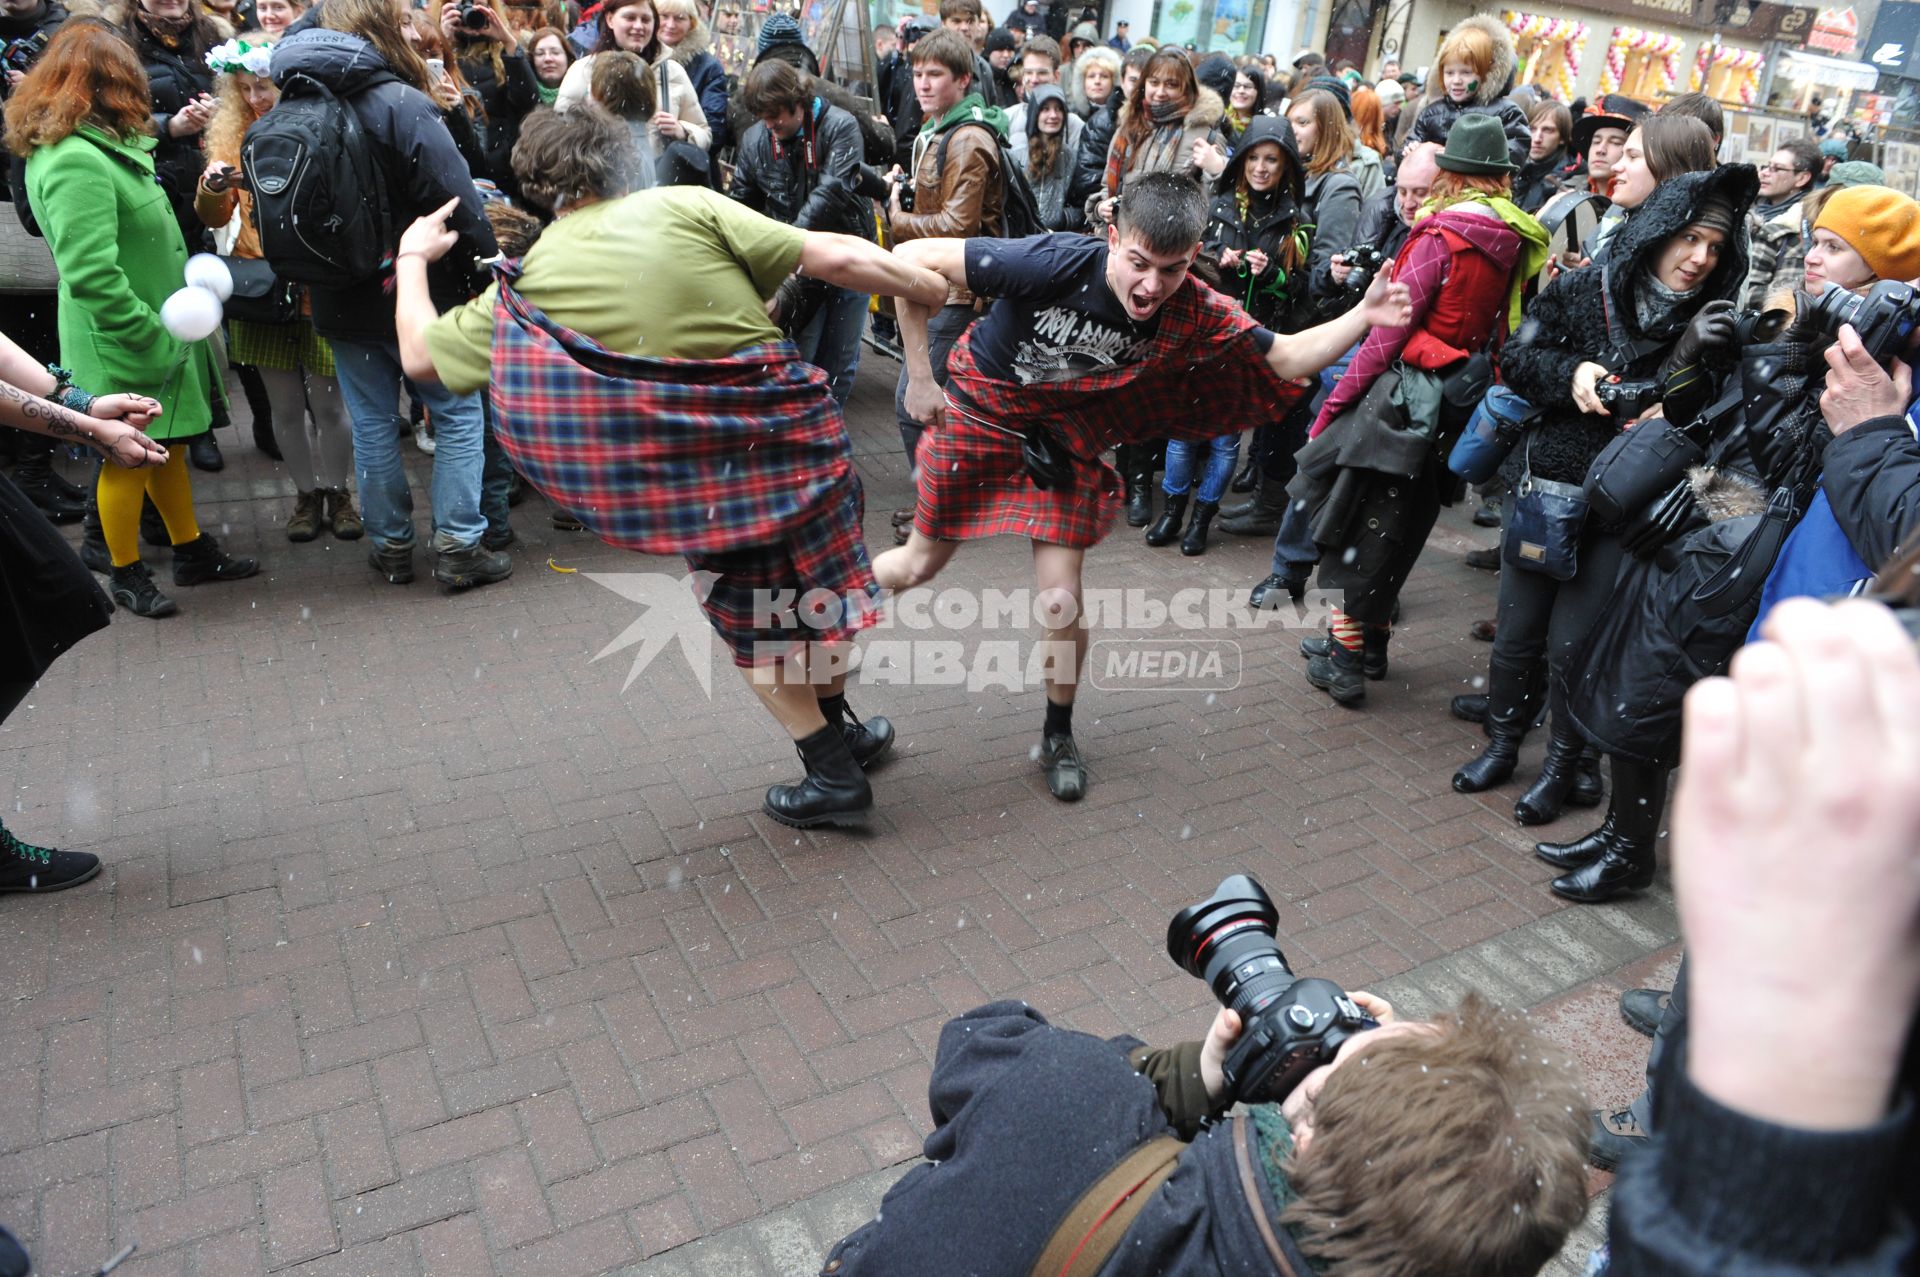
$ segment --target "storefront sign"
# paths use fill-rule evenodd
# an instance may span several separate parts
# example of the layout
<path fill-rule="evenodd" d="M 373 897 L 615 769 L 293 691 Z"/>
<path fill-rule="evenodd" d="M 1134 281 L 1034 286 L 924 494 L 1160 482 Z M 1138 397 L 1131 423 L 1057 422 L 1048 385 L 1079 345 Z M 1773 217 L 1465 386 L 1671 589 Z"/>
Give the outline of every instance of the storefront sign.
<path fill-rule="evenodd" d="M 1856 50 L 1860 25 L 1856 12 L 1850 7 L 1840 10 L 1826 9 L 1819 12 L 1814 21 L 1812 31 L 1805 42 L 1807 48 L 1844 57 L 1851 57 Z"/>
<path fill-rule="evenodd" d="M 1883 75 L 1920 80 L 1920 3 L 1905 3 L 1898 0 L 1883 0 L 1875 24 L 1863 50 L 1864 60 L 1875 66 Z"/>

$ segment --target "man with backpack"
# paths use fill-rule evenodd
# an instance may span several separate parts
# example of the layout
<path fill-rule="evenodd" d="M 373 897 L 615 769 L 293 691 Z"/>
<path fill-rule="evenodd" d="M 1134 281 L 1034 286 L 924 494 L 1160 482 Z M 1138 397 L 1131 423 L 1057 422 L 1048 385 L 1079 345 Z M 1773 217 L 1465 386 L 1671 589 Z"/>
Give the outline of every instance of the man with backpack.
<path fill-rule="evenodd" d="M 474 295 L 474 259 L 495 254 L 495 242 L 467 167 L 424 85 L 409 82 L 425 70 L 417 61 L 396 68 L 378 50 L 390 40 L 405 49 L 396 11 L 391 30 L 360 35 L 313 26 L 286 37 L 273 51 L 272 77 L 282 94 L 278 105 L 251 128 L 242 155 L 265 256 L 282 278 L 307 285 L 315 329 L 330 343 L 351 419 L 370 566 L 396 585 L 414 579 L 412 501 L 398 443 L 398 409 L 403 377 L 396 340 L 392 278 L 400 230 L 418 216 L 456 199 L 451 221 L 460 245 L 429 271 L 434 300 L 445 309 Z M 456 589 L 505 579 L 511 572 L 511 558 L 482 546 L 483 408 L 478 394 L 453 394 L 436 384 L 414 387 L 430 415 L 436 438 L 431 491 L 435 580 Z"/>
<path fill-rule="evenodd" d="M 772 58 L 753 67 L 743 85 L 743 104 L 757 122 L 743 134 L 736 158 L 731 193 L 734 199 L 767 216 L 803 230 L 840 232 L 871 240 L 874 230 L 869 201 L 860 196 L 862 135 L 857 119 L 819 96 L 812 76 L 785 61 Z M 784 317 L 803 358 L 827 374 L 835 400 L 844 407 L 853 387 L 868 302 L 867 295 L 807 277 L 797 285 L 799 313 Z"/>

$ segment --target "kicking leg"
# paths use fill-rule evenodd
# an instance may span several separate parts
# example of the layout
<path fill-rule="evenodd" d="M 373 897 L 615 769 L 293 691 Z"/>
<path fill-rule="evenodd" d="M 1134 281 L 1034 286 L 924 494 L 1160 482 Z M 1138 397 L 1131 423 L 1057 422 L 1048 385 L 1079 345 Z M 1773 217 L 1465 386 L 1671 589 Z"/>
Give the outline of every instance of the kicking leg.
<path fill-rule="evenodd" d="M 741 670 L 755 695 L 795 743 L 807 770 L 805 778 L 797 785 L 774 785 L 767 790 L 763 809 L 778 822 L 800 829 L 818 826 L 862 827 L 872 806 L 872 792 L 838 722 L 829 722 L 823 711 L 821 694 L 826 688 L 811 681 L 812 664 L 809 649 L 803 649 L 796 660 Z"/>
<path fill-rule="evenodd" d="M 1051 792 L 1062 801 L 1076 801 L 1084 796 L 1089 781 L 1072 733 L 1072 711 L 1078 684 L 1090 641 L 1084 614 L 1081 577 L 1085 550 L 1037 541 L 1033 545 L 1037 585 L 1047 627 L 1043 645 L 1047 703 L 1041 754 Z"/>
<path fill-rule="evenodd" d="M 870 768 L 878 764 L 891 749 L 895 740 L 895 729 L 887 718 L 877 715 L 862 721 L 848 704 L 844 690 L 854 653 L 852 643 L 815 643 L 810 646 L 810 658 L 814 663 L 813 681 L 820 710 L 826 724 L 837 728 L 846 740 L 849 750 L 862 768 Z"/>
<path fill-rule="evenodd" d="M 875 577 L 884 589 L 900 591 L 930 582 L 952 558 L 960 546 L 960 542 L 935 540 L 915 530 L 906 544 L 884 552 L 874 557 L 872 563 Z"/>

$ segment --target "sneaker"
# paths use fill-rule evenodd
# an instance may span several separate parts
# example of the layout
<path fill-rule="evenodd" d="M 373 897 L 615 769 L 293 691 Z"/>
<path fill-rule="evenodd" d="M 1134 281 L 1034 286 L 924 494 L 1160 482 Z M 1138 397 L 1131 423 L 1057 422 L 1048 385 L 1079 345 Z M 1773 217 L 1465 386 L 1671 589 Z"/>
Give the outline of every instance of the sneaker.
<path fill-rule="evenodd" d="M 1064 802 L 1077 801 L 1084 797 L 1088 784 L 1087 770 L 1072 735 L 1054 734 L 1044 736 L 1041 751 L 1041 760 L 1045 767 L 1048 787 L 1053 796 Z"/>
<path fill-rule="evenodd" d="M 1655 1035 L 1671 999 L 1670 991 L 1649 988 L 1628 990 L 1622 994 L 1619 1003 L 1623 1019 L 1631 1027 L 1649 1038 Z"/>
<path fill-rule="evenodd" d="M 311 542 L 317 538 L 324 515 L 324 497 L 320 490 L 297 493 L 294 509 L 285 526 L 285 533 L 289 542 L 302 543 Z"/>
<path fill-rule="evenodd" d="M 172 599 L 162 593 L 153 579 L 150 569 L 142 562 L 137 561 L 129 566 L 111 568 L 110 591 L 115 605 L 136 615 L 153 619 L 174 615 L 177 611 L 177 606 Z"/>
<path fill-rule="evenodd" d="M 413 425 L 413 441 L 420 452 L 427 455 L 433 455 L 437 446 L 435 442 L 430 424 L 424 419 Z"/>
<path fill-rule="evenodd" d="M 91 854 L 38 847 L 23 842 L 0 825 L 0 892 L 41 893 L 63 890 L 83 883 L 98 875 L 102 862 Z"/>
<path fill-rule="evenodd" d="M 354 504 L 351 493 L 344 487 L 325 491 L 326 520 L 337 540 L 358 540 L 364 535 L 364 523 Z"/>
<path fill-rule="evenodd" d="M 512 560 L 507 554 L 487 550 L 480 542 L 438 551 L 433 575 L 436 581 L 453 589 L 464 589 L 508 579 L 512 571 Z"/>
<path fill-rule="evenodd" d="M 1616 1171 L 1622 1161 L 1647 1145 L 1651 1134 L 1641 1126 L 1629 1108 L 1615 1111 L 1592 1110 L 1592 1126 L 1588 1159 L 1595 1168 L 1606 1171 Z"/>
<path fill-rule="evenodd" d="M 369 566 L 381 574 L 390 584 L 409 584 L 414 579 L 413 556 L 413 542 L 396 545 L 388 545 L 376 541 L 370 550 L 368 558 Z"/>

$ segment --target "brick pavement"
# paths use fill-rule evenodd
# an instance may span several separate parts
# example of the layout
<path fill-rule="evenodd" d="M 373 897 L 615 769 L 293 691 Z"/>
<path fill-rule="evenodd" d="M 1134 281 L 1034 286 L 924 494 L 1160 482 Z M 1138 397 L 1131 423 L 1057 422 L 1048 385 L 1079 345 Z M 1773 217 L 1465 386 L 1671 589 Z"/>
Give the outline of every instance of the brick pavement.
<path fill-rule="evenodd" d="M 1040 696 L 928 686 L 854 689 L 855 707 L 900 724 L 900 756 L 877 776 L 878 811 L 870 835 L 796 834 L 758 814 L 762 787 L 798 775 L 797 759 L 720 660 L 709 701 L 677 652 L 659 658 L 623 696 L 628 656 L 590 659 L 634 619 L 635 606 L 560 565 L 607 573 L 666 568 L 548 528 L 538 499 L 519 509 L 515 578 L 462 596 L 376 583 L 357 544 L 287 545 L 278 532 L 290 487 L 229 433 L 227 472 L 196 477 L 204 522 L 267 566 L 253 583 L 181 591 L 181 615 L 161 623 L 122 618 L 59 665 L 0 733 L 10 828 L 104 856 L 102 879 L 58 898 L 1 900 L 0 1217 L 25 1235 L 48 1274 L 82 1272 L 137 1239 L 126 1274 L 402 1274 L 803 1271 L 818 1242 L 858 1220 L 919 1145 L 931 1046 L 945 1017 L 992 997 L 1024 997 L 1073 1028 L 1162 1039 L 1197 1031 L 1212 999 L 1162 953 L 1166 918 L 1235 869 L 1256 873 L 1277 898 L 1287 952 L 1303 970 L 1419 998 L 1479 983 L 1537 1003 L 1667 946 L 1673 923 L 1665 894 L 1610 912 L 1563 910 L 1504 810 L 1513 795 L 1456 796 L 1447 779 L 1480 738 L 1444 712 L 1487 657 L 1463 629 L 1490 606 L 1492 578 L 1462 568 L 1460 553 L 1491 538 L 1448 514 L 1410 585 L 1391 676 L 1354 715 L 1305 687 L 1290 632 L 1249 636 L 1238 688 L 1087 693 L 1077 717 L 1096 783 L 1080 806 L 1053 803 L 1032 760 Z M 1264 572 L 1266 547 L 1226 537 L 1202 560 L 1147 549 L 1124 530 L 1090 558 L 1089 584 L 1244 587 Z M 869 356 L 852 412 L 876 546 L 906 488 L 889 402 L 891 366 Z M 1026 547 L 1005 539 L 964 550 L 942 584 L 1018 586 L 1029 574 Z"/>

